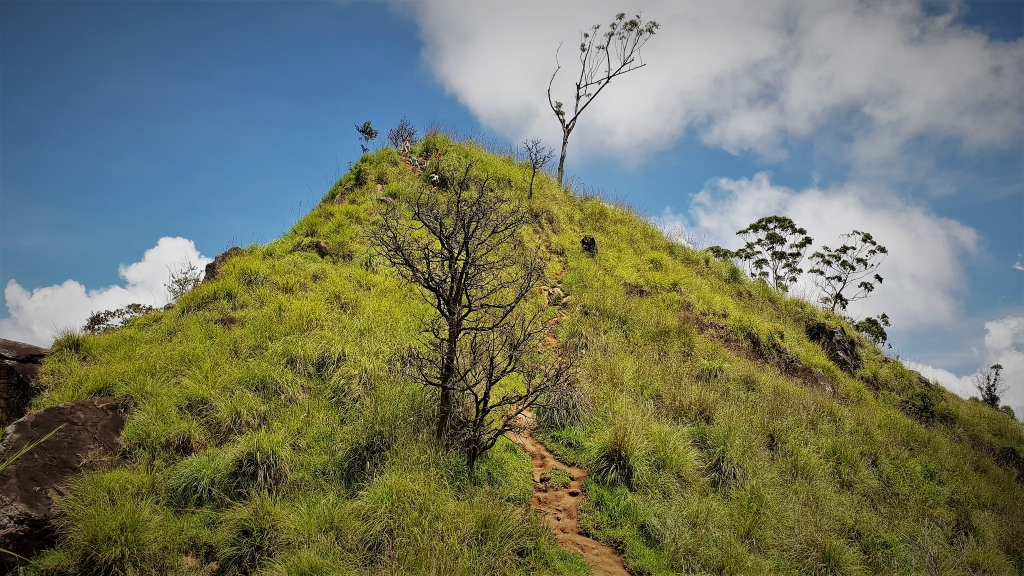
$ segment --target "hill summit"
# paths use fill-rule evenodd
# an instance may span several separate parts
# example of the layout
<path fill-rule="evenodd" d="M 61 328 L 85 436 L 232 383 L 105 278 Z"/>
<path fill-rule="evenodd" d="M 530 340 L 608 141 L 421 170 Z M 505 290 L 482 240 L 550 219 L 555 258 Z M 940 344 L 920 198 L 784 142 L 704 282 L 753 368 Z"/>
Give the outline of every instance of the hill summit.
<path fill-rule="evenodd" d="M 91 466 L 62 489 L 56 544 L 35 556 L 25 569 L 40 574 L 584 574 L 624 568 L 633 574 L 1012 574 L 1024 571 L 1024 425 L 982 403 L 961 400 L 884 353 L 839 317 L 748 278 L 734 263 L 668 239 L 629 208 L 565 188 L 516 159 L 433 131 L 404 155 L 392 147 L 365 154 L 283 238 L 226 254 L 209 277 L 166 309 L 148 312 L 120 328 L 93 335 L 67 333 L 58 338 L 44 361 L 34 411 L 92 397 L 118 397 L 128 407 L 118 456 Z M 577 349 L 571 399 L 557 411 L 537 409 L 530 438 L 506 434 L 470 468 L 464 454 L 435 440 L 436 392 L 422 384 L 409 362 L 433 309 L 415 284 L 406 281 L 367 240 L 380 219 L 435 187 L 428 162 L 465 162 L 494 179 L 533 215 L 514 246 L 545 263 L 536 287 L 523 304 L 543 316 L 549 340 Z M 608 565 L 580 555 L 530 506 L 559 490 L 577 494 L 547 512 L 571 508 L 576 532 L 613 552 Z"/>

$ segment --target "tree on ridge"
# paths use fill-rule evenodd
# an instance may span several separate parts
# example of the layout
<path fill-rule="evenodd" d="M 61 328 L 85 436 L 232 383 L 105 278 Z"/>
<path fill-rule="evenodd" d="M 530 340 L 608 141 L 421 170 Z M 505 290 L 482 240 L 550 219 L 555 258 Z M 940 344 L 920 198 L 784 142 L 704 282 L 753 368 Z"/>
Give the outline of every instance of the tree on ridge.
<path fill-rule="evenodd" d="M 556 58 L 556 69 L 551 78 L 547 93 L 549 105 L 560 124 L 563 134 L 557 173 L 559 185 L 563 184 L 565 160 L 569 136 L 575 128 L 580 115 L 612 79 L 645 66 L 640 57 L 640 50 L 661 25 L 654 21 L 643 22 L 640 15 L 626 21 L 624 13 L 618 13 L 609 26 L 608 32 L 598 35 L 600 25 L 595 24 L 589 31 L 582 31 L 579 57 L 581 66 L 580 74 L 576 82 L 571 115 L 564 107 L 564 103 L 553 99 L 552 92 L 553 83 L 561 67 Z"/>

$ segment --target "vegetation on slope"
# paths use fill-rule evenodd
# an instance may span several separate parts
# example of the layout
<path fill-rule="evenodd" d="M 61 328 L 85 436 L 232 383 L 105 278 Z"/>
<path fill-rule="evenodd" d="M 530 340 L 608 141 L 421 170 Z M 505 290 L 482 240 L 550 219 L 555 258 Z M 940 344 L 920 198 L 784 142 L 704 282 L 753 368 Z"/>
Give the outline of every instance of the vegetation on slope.
<path fill-rule="evenodd" d="M 172 310 L 150 312 L 125 327 L 98 335 L 65 334 L 55 342 L 42 374 L 47 389 L 35 408 L 95 395 L 130 397 L 134 408 L 122 436 L 129 467 L 89 473 L 78 480 L 64 500 L 65 526 L 59 546 L 35 559 L 37 573 L 332 574 L 586 574 L 586 564 L 557 547 L 528 506 L 532 491 L 530 458 L 504 439 L 468 473 L 463 455 L 440 448 L 432 435 L 435 400 L 413 376 L 408 359 L 427 306 L 367 245 L 366 232 L 388 202 L 404 202 L 428 181 L 405 166 L 394 148 L 365 155 L 285 237 L 229 259 L 217 277 L 180 297 Z M 854 333 L 840 318 L 747 279 L 732 263 L 670 241 L 643 219 L 623 207 L 565 191 L 547 176 L 538 179 L 529 200 L 530 166 L 433 132 L 412 149 L 416 157 L 471 158 L 496 177 L 507 178 L 538 217 L 523 243 L 547 261 L 546 282 L 565 293 L 556 338 L 581 345 L 578 411 L 568 420 L 541 417 L 544 442 L 563 459 L 590 469 L 581 523 L 594 537 L 618 547 L 634 573 L 802 573 L 1024 573 L 1024 426 L 980 403 L 963 401 L 927 382 L 856 335 L 866 366 L 853 376 L 839 370 L 803 333 L 806 321 L 820 320 Z M 592 259 L 579 249 L 583 234 L 595 237 L 600 251 Z M 325 259 L 316 252 L 320 240 L 330 249 Z M 548 303 L 539 292 L 530 305 Z"/>

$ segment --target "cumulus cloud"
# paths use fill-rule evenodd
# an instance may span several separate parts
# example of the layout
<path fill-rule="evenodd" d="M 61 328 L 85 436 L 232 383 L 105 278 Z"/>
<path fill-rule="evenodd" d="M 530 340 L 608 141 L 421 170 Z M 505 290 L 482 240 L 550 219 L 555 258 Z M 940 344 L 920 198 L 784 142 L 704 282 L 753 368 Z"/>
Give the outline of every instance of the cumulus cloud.
<path fill-rule="evenodd" d="M 734 233 L 763 216 L 774 214 L 789 216 L 815 239 L 813 249 L 822 245 L 839 247 L 839 235 L 856 229 L 868 231 L 891 252 L 879 270 L 885 281 L 869 299 L 854 304 L 849 311 L 852 315 L 887 313 L 900 329 L 914 330 L 951 324 L 957 317 L 959 296 L 965 287 L 959 256 L 977 252 L 978 236 L 974 230 L 955 221 L 937 216 L 926 207 L 906 201 L 884 191 L 852 184 L 829 189 L 811 188 L 799 191 L 771 184 L 769 173 L 762 172 L 749 179 L 721 179 L 711 182 L 692 199 L 688 214 L 675 214 L 668 210 L 654 220 L 664 229 L 673 229 L 733 249 L 740 247 L 743 241 Z M 811 286 L 805 277 L 799 289 L 811 296 Z"/>
<path fill-rule="evenodd" d="M 146 250 L 141 261 L 119 267 L 119 274 L 126 284 L 89 290 L 79 282 L 70 279 L 61 284 L 27 290 L 14 279 L 10 280 L 4 290 L 9 317 L 0 318 L 0 334 L 4 338 L 48 346 L 60 329 L 81 327 L 91 313 L 119 308 L 132 303 L 160 306 L 169 301 L 169 294 L 164 286 L 172 270 L 179 270 L 183 262 L 187 261 L 201 268 L 212 260 L 200 254 L 191 240 L 179 237 L 162 237 L 155 247 Z"/>
<path fill-rule="evenodd" d="M 668 146 L 689 128 L 707 144 L 734 152 L 751 151 L 770 159 L 785 157 L 787 141 L 811 136 L 822 127 L 841 125 L 850 138 L 841 155 L 855 165 L 895 164 L 894 155 L 907 143 L 923 136 L 951 139 L 972 150 L 1018 142 L 1022 123 L 1021 79 L 1024 75 L 1024 42 L 997 42 L 956 22 L 955 11 L 928 16 L 918 2 L 822 0 L 704 1 L 654 0 L 624 4 L 607 0 L 495 2 L 436 1 L 413 5 L 424 42 L 424 57 L 440 82 L 487 126 L 512 139 L 541 136 L 553 142 L 561 136 L 544 96 L 554 66 L 554 53 L 560 42 L 563 68 L 555 83 L 555 97 L 569 100 L 577 58 L 578 31 L 594 23 L 606 24 L 617 11 L 639 12 L 664 26 L 642 52 L 648 67 L 615 80 L 586 112 L 570 145 L 575 155 L 590 154 L 637 161 L 650 151 Z"/>
<path fill-rule="evenodd" d="M 1002 375 L 1008 388 L 1001 400 L 1003 404 L 1012 406 L 1019 419 L 1024 419 L 1024 317 L 1011 316 L 985 323 L 986 332 L 983 364 L 978 370 L 997 364 L 1003 365 Z M 920 372 L 926 377 L 939 383 L 951 391 L 965 398 L 978 395 L 972 375 L 958 376 L 950 371 L 912 362 L 905 362 L 908 366 Z"/>

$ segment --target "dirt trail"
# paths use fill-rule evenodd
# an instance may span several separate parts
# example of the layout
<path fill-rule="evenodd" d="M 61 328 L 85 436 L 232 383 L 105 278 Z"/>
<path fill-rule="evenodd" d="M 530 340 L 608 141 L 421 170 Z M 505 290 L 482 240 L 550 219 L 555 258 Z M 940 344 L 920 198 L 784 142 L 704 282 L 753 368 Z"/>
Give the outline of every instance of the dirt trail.
<path fill-rule="evenodd" d="M 557 544 L 567 550 L 581 555 L 588 562 L 595 576 L 629 576 L 621 557 L 615 549 L 579 533 L 578 520 L 578 507 L 583 497 L 582 483 L 587 474 L 587 470 L 565 464 L 557 460 L 543 444 L 535 438 L 531 428 L 513 437 L 532 457 L 533 466 L 534 495 L 530 507 L 541 513 L 546 524 L 553 533 Z M 541 475 L 557 466 L 567 469 L 574 479 L 566 489 L 558 489 L 541 482 Z"/>

